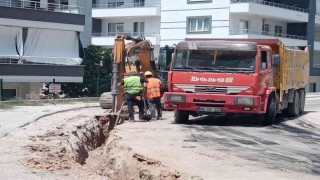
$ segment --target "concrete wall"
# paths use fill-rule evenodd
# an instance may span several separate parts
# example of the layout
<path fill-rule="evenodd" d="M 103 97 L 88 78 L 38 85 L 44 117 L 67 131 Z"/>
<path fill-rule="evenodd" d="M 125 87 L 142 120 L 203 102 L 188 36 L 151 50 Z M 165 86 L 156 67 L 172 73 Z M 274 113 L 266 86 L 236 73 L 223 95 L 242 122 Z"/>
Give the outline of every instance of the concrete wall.
<path fill-rule="evenodd" d="M 317 87 L 316 91 L 319 92 L 320 92 L 320 76 L 310 76 L 309 84 L 310 83 L 316 83 L 316 87 Z M 308 93 L 309 91 L 309 85 L 306 90 L 307 90 Z"/>
<path fill-rule="evenodd" d="M 171 0 L 161 0 L 161 23 L 160 28 L 161 42 L 161 46 L 167 45 L 171 45 L 180 41 L 186 38 L 204 38 L 208 37 L 215 38 L 224 38 L 228 37 L 229 31 L 229 11 L 230 1 L 214 1 L 211 3 L 205 3 L 187 4 L 187 1 L 183 0 L 176 0 L 173 4 Z M 187 34 L 186 30 L 187 24 L 187 17 L 191 17 L 194 16 L 211 16 L 212 20 L 211 25 L 211 33 L 207 34 Z"/>
<path fill-rule="evenodd" d="M 31 94 L 37 96 L 41 93 L 42 93 L 42 83 L 5 83 L 2 85 L 4 85 L 3 89 L 15 89 L 16 91 L 17 98 L 21 98 L 23 99 L 27 97 L 27 94 Z"/>
<path fill-rule="evenodd" d="M 160 24 L 160 17 L 139 17 L 141 18 L 136 18 L 124 19 L 120 18 L 116 19 L 103 19 L 101 25 L 102 23 L 101 29 L 102 29 L 101 31 L 103 34 L 107 32 L 108 32 L 108 23 L 124 23 L 124 31 L 127 32 L 133 32 L 133 23 L 136 22 L 143 22 L 145 23 L 144 27 L 144 31 L 146 34 L 146 36 L 149 36 L 150 32 L 151 33 L 159 34 Z"/>
<path fill-rule="evenodd" d="M 80 33 L 80 39 L 82 43 L 83 47 L 84 48 L 91 44 L 92 30 L 92 1 L 90 0 L 77 0 L 78 4 L 81 8 L 81 14 L 85 15 L 85 22 L 84 31 Z"/>

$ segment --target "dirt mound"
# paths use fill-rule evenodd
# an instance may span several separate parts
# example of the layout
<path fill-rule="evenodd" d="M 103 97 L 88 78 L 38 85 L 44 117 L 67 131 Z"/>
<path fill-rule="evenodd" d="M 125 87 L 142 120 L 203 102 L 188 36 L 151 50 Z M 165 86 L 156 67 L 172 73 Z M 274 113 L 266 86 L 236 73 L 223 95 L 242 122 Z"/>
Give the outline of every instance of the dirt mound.
<path fill-rule="evenodd" d="M 161 161 L 149 158 L 141 154 L 139 154 L 133 151 L 132 148 L 126 146 L 121 142 L 121 138 L 117 137 L 112 131 L 103 151 L 104 163 L 97 167 L 97 171 L 99 175 L 106 176 L 111 179 L 128 179 L 133 180 L 137 179 L 144 180 L 168 180 L 189 179 L 198 180 L 202 178 L 188 176 L 187 174 L 178 171 L 170 168 L 162 164 Z"/>

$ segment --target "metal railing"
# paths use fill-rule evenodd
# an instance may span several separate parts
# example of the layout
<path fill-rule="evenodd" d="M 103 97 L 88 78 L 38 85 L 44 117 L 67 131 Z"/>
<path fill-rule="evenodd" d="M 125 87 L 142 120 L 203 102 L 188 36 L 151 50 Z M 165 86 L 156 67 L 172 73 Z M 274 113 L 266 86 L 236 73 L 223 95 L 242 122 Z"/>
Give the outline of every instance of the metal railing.
<path fill-rule="evenodd" d="M 136 37 L 141 36 L 150 37 L 159 36 L 159 33 L 157 32 L 103 32 L 101 33 L 93 33 L 92 36 L 95 37 L 113 37 L 119 34 L 125 34 Z"/>
<path fill-rule="evenodd" d="M 35 62 L 27 61 L 23 59 L 17 60 L 19 59 L 4 58 L 0 58 L 0 64 L 10 64 L 27 65 L 39 65 L 56 66 L 66 66 L 66 64 L 62 64 L 57 62 L 55 63 L 49 62 L 51 63 L 47 62 Z M 81 66 L 79 65 L 71 65 L 74 66 Z"/>
<path fill-rule="evenodd" d="M 0 64 L 18 64 L 19 59 L 18 61 L 18 59 L 4 58 L 2 59 L 0 59 Z"/>
<path fill-rule="evenodd" d="M 277 3 L 272 2 L 263 0 L 231 0 L 231 3 L 254 3 L 270 6 L 280 8 L 296 11 L 302 12 L 304 13 L 308 13 L 308 9 L 301 8 L 293 6 Z"/>
<path fill-rule="evenodd" d="M 103 9 L 120 8 L 132 8 L 149 7 L 159 7 L 161 3 L 157 0 L 157 1 L 150 2 L 146 2 L 142 3 L 142 2 L 135 3 L 117 2 L 111 2 L 104 4 L 94 4 L 91 6 L 95 9 Z"/>
<path fill-rule="evenodd" d="M 291 34 L 278 33 L 263 31 L 256 30 L 252 29 L 231 29 L 229 32 L 230 35 L 245 35 L 249 34 L 258 35 L 270 36 L 284 38 L 294 39 L 301 40 L 307 40 L 307 36 L 289 35 Z"/>
<path fill-rule="evenodd" d="M 73 6 L 60 4 L 50 3 L 45 3 L 33 1 L 19 0 L 0 0 L 0 6 L 12 7 L 17 8 L 31 9 L 36 10 L 50 11 L 66 13 L 79 14 L 81 14 L 81 8 L 77 6 Z"/>
<path fill-rule="evenodd" d="M 313 64 L 313 68 L 320 68 L 320 64 Z"/>

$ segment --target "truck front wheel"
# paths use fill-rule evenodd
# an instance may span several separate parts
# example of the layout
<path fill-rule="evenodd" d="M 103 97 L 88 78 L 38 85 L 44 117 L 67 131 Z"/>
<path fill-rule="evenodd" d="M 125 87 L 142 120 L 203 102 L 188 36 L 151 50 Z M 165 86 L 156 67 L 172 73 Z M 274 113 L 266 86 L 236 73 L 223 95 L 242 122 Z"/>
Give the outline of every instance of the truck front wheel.
<path fill-rule="evenodd" d="M 174 117 L 175 123 L 180 124 L 187 123 L 189 119 L 189 113 L 188 111 L 180 110 L 175 110 L 174 115 Z"/>
<path fill-rule="evenodd" d="M 267 110 L 266 108 L 266 113 L 264 114 L 259 115 L 259 124 L 264 125 L 269 125 L 273 123 L 274 123 L 276 115 L 276 104 L 275 100 L 274 95 L 270 95 L 268 101 Z"/>

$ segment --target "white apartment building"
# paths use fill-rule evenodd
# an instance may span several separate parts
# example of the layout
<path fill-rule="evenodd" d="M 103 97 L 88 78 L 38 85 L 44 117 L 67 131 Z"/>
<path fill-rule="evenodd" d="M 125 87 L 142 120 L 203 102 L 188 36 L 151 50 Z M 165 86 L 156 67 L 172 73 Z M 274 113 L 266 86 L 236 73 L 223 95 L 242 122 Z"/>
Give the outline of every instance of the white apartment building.
<path fill-rule="evenodd" d="M 173 45 L 186 38 L 278 38 L 284 42 L 287 46 L 306 46 L 308 43 L 307 31 L 308 32 L 309 0 L 203 0 L 93 0 L 93 7 L 92 11 L 93 23 L 93 31 L 92 44 L 99 46 L 109 48 L 113 47 L 114 39 L 115 34 L 127 33 L 136 36 L 142 35 L 151 40 L 157 51 L 158 48 L 167 45 Z M 320 91 L 320 0 L 316 0 L 315 28 L 314 37 L 314 58 L 311 66 L 309 91 Z"/>
<path fill-rule="evenodd" d="M 84 71 L 84 66 L 81 65 L 82 60 L 79 49 L 81 48 L 80 35 L 85 29 L 85 15 L 81 13 L 81 8 L 77 5 L 78 0 L 59 0 L 59 2 L 52 0 L 0 0 L 0 95 L 0 101 L 15 98 L 29 98 L 33 95 L 38 96 L 42 91 L 42 83 L 53 82 L 62 83 L 66 82 L 75 83 L 79 83 L 83 81 Z M 79 0 L 80 2 L 85 0 Z"/>
<path fill-rule="evenodd" d="M 92 11 L 93 23 L 93 30 L 92 28 L 93 35 L 92 40 L 92 44 L 103 47 L 108 48 L 112 48 L 114 43 L 114 38 L 116 34 L 125 33 L 134 36 L 145 36 L 145 38 L 149 39 L 154 46 L 156 51 L 158 51 L 160 46 L 160 29 L 161 13 L 160 0 L 93 0 L 93 7 Z"/>

